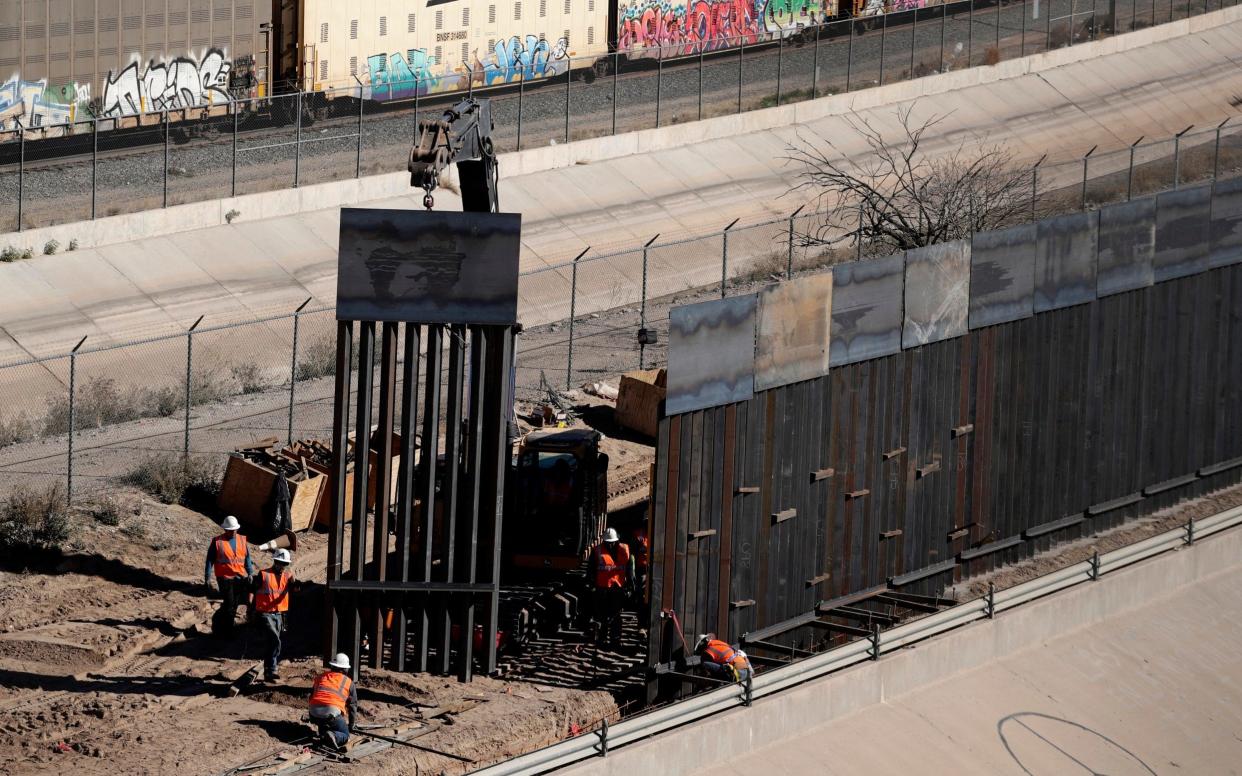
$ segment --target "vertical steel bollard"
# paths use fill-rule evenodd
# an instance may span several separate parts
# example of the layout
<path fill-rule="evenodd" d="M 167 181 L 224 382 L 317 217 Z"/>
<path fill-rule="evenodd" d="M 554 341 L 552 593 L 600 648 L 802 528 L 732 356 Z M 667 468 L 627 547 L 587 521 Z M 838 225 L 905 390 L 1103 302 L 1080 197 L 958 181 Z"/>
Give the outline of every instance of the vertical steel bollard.
<path fill-rule="evenodd" d="M 164 159 L 163 182 L 163 207 L 168 208 L 169 171 L 170 157 L 170 120 L 169 111 L 165 110 L 163 114 L 164 130 Z"/>
<path fill-rule="evenodd" d="M 720 291 L 720 297 L 723 299 L 726 295 L 726 290 L 728 263 L 728 246 L 729 230 L 738 222 L 739 218 L 735 218 L 722 232 L 722 261 Z"/>
<path fill-rule="evenodd" d="M 702 46 L 700 43 L 698 69 L 698 111 L 697 116 L 698 120 L 702 120 L 703 116 L 703 84 L 704 54 Z"/>
<path fill-rule="evenodd" d="M 569 320 L 569 338 L 566 371 L 566 390 L 571 389 L 572 379 L 572 367 L 574 336 L 574 329 L 576 314 L 576 292 L 579 260 L 590 250 L 589 246 L 573 259 L 572 268 L 571 291 L 571 306 Z"/>
<path fill-rule="evenodd" d="M 1129 146 L 1129 161 L 1127 185 L 1127 195 L 1126 200 L 1131 201 L 1132 197 L 1134 177 L 1134 167 L 1135 155 L 1137 146 L 1141 143 L 1145 136 L 1141 136 Z"/>
<path fill-rule="evenodd" d="M 19 124 L 18 130 L 19 146 L 19 155 L 17 213 L 17 220 L 16 231 L 21 232 L 23 228 L 23 211 L 24 189 L 25 163 L 25 128 Z"/>
<path fill-rule="evenodd" d="M 67 479 L 66 487 L 67 497 L 67 503 L 72 504 L 73 494 L 73 454 L 76 420 L 76 354 L 88 337 L 84 335 L 70 352 L 69 402 L 68 437 Z"/>
<path fill-rule="evenodd" d="M 860 260 L 862 256 L 862 237 L 864 209 L 863 203 L 860 201 L 858 209 L 858 223 L 856 229 L 855 239 L 856 247 L 856 260 Z"/>
<path fill-rule="evenodd" d="M 519 68 L 518 114 L 517 119 L 517 129 L 516 150 L 521 151 L 522 127 L 524 92 L 525 72 L 524 68 Z M 615 133 L 615 106 L 614 108 L 614 135 Z M 615 96 L 615 86 L 614 88 L 614 98 Z"/>
<path fill-rule="evenodd" d="M 1180 141 L 1183 135 L 1187 133 L 1195 125 L 1191 125 L 1176 134 L 1174 138 L 1174 176 L 1173 187 L 1176 191 L 1180 186 Z"/>
<path fill-rule="evenodd" d="M 293 441 L 293 420 L 295 401 L 295 388 L 297 380 L 298 352 L 300 317 L 302 311 L 313 298 L 308 298 L 294 311 L 293 320 L 292 351 L 291 362 L 290 383 L 287 426 L 287 439 L 291 445 Z"/>
<path fill-rule="evenodd" d="M 570 125 L 572 66 L 572 57 L 567 56 L 566 78 L 565 107 L 564 142 L 569 144 L 570 140 Z"/>
<path fill-rule="evenodd" d="M 91 211 L 91 219 L 95 220 L 97 209 L 97 183 L 98 161 L 98 132 L 99 118 L 94 118 L 93 123 L 92 148 Z"/>
<path fill-rule="evenodd" d="M 804 204 L 791 213 L 789 217 L 787 267 L 786 279 L 791 279 L 793 271 L 794 239 L 795 219 L 805 206 Z"/>
<path fill-rule="evenodd" d="M 660 118 L 662 98 L 662 84 L 663 62 L 663 50 L 661 46 L 657 59 L 657 94 L 655 120 L 655 127 L 658 129 L 660 125 Z"/>
<path fill-rule="evenodd" d="M 233 127 L 232 150 L 231 189 L 231 196 L 235 197 L 237 193 L 237 171 L 239 144 L 239 113 L 238 103 L 234 103 L 233 110 Z"/>
<path fill-rule="evenodd" d="M 1030 203 L 1031 209 L 1031 221 L 1033 222 L 1037 220 L 1036 216 L 1037 210 L 1038 170 L 1041 164 L 1045 161 L 1047 155 L 1046 153 L 1032 166 L 1032 178 L 1031 199 Z"/>
<path fill-rule="evenodd" d="M 784 39 L 783 30 L 778 30 L 778 52 L 776 82 L 776 106 L 780 107 L 782 92 L 782 74 Z"/>
<path fill-rule="evenodd" d="M 1081 189 L 1081 210 L 1085 212 L 1087 208 L 1088 164 L 1089 166 L 1089 159 L 1099 145 L 1095 145 L 1083 156 L 1083 171 Z"/>
<path fill-rule="evenodd" d="M 300 89 L 297 94 L 296 107 L 297 116 L 296 121 L 295 150 L 295 166 L 293 187 L 297 188 L 300 183 L 301 132 L 302 130 L 302 97 L 303 93 Z"/>
<path fill-rule="evenodd" d="M 187 352 L 185 382 L 185 398 L 184 438 L 183 457 L 188 458 L 190 443 L 190 431 L 192 372 L 193 338 L 194 331 L 201 322 L 204 316 L 200 316 L 187 331 Z"/>
<path fill-rule="evenodd" d="M 617 107 L 618 89 L 620 52 L 615 52 L 613 56 L 613 68 L 612 99 L 611 106 L 612 110 L 611 129 L 611 135 L 616 136 L 617 116 Z"/>
<path fill-rule="evenodd" d="M 646 304 L 647 300 L 649 247 L 660 237 L 659 232 L 643 246 L 642 261 L 642 280 L 640 302 L 640 330 L 646 330 Z M 645 369 L 645 339 L 640 339 L 640 369 Z"/>

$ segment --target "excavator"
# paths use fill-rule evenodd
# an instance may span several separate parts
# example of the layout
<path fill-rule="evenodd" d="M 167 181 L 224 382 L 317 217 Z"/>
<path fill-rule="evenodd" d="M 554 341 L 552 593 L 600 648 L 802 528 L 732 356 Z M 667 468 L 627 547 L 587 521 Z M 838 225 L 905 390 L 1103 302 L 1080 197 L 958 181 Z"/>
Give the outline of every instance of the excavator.
<path fill-rule="evenodd" d="M 590 428 L 540 429 L 519 437 L 514 422 L 509 423 L 512 457 L 506 480 L 502 544 L 502 626 L 508 647 L 519 649 L 534 632 L 553 630 L 580 618 L 577 589 L 585 583 L 585 564 L 591 549 L 601 540 L 607 522 L 608 456 L 599 449 L 604 436 Z M 491 134 L 493 127 L 489 100 L 469 97 L 444 110 L 440 117 L 421 120 L 408 163 L 412 187 L 424 189 L 423 205 L 430 211 L 434 206 L 434 192 L 448 166 L 456 164 L 464 212 L 499 212 L 497 160 Z"/>

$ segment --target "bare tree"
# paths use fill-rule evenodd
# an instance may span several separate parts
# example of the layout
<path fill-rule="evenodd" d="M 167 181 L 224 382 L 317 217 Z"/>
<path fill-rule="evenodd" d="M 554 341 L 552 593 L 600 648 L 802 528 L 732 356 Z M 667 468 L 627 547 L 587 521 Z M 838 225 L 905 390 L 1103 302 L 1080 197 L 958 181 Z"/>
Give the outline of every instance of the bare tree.
<path fill-rule="evenodd" d="M 925 150 L 925 137 L 944 117 L 933 117 L 917 126 L 911 119 L 911 108 L 896 112 L 904 136 L 891 143 L 866 119 L 850 118 L 850 126 L 865 140 L 870 152 L 862 161 L 829 157 L 830 152 L 800 138 L 787 158 L 802 167 L 791 191 L 808 190 L 816 192 L 817 207 L 826 218 L 807 240 L 823 245 L 838 245 L 860 239 L 868 255 L 883 255 L 969 236 L 975 232 L 993 229 L 1027 220 L 1031 208 L 1029 170 L 1019 168 L 1012 153 L 1001 146 L 963 142 L 947 153 L 933 156 Z"/>

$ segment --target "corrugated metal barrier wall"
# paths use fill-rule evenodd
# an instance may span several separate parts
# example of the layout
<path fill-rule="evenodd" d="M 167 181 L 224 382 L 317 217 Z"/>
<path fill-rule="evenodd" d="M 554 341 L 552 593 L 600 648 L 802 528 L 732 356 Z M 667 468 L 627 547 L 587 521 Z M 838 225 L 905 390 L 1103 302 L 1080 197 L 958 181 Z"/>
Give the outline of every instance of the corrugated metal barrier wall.
<path fill-rule="evenodd" d="M 687 637 L 710 631 L 729 639 L 815 611 L 818 602 L 879 586 L 932 595 L 956 581 L 1237 480 L 1242 458 L 1242 182 L 1222 182 L 1070 215 L 885 258 L 836 266 L 830 273 L 775 285 L 757 294 L 685 306 L 671 311 L 667 415 L 660 423 L 652 520 L 651 663 L 666 661 L 682 646 L 665 611 L 674 611 Z M 780 644 L 805 647 L 823 635 L 804 628 L 783 633 Z"/>

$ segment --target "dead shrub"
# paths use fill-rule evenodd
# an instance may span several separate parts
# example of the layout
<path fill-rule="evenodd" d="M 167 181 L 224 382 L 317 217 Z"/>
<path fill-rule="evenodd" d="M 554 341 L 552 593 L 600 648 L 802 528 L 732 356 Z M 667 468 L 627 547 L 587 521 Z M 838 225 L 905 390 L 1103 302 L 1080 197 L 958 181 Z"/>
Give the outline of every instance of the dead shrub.
<path fill-rule="evenodd" d="M 270 382 L 260 366 L 253 362 L 245 362 L 232 366 L 229 370 L 241 394 L 250 394 L 262 392 L 270 386 Z"/>
<path fill-rule="evenodd" d="M 36 438 L 37 432 L 34 423 L 24 411 L 9 418 L 0 417 L 0 448 L 31 441 Z"/>
<path fill-rule="evenodd" d="M 218 466 L 203 458 L 187 457 L 173 453 L 158 453 L 147 456 L 139 461 L 123 478 L 126 483 L 142 489 L 162 502 L 168 504 L 180 503 L 190 498 L 210 496 L 218 492 L 221 473 Z"/>
<path fill-rule="evenodd" d="M 72 534 L 68 502 L 63 485 L 55 483 L 42 489 L 20 485 L 14 488 L 0 508 L 0 546 L 6 550 L 52 549 L 60 547 Z"/>
<path fill-rule="evenodd" d="M 336 343 L 334 338 L 325 336 L 313 341 L 303 350 L 298 355 L 298 360 L 296 372 L 296 380 L 302 381 L 315 379 L 336 374 Z"/>
<path fill-rule="evenodd" d="M 985 65 L 992 66 L 997 65 L 1001 60 L 1001 55 L 999 50 L 994 44 L 987 47 L 985 54 Z"/>

